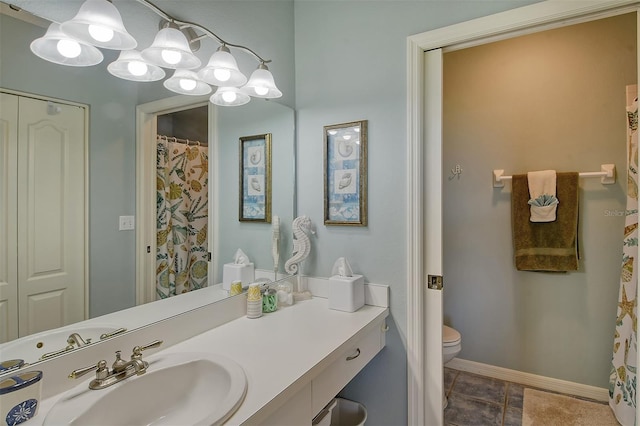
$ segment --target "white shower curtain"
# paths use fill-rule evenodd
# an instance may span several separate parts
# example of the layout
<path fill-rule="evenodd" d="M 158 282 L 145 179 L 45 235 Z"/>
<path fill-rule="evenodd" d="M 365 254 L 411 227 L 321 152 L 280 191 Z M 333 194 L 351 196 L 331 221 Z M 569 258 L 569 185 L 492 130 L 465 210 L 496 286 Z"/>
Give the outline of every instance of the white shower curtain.
<path fill-rule="evenodd" d="M 207 286 L 208 257 L 207 234 L 208 212 L 208 157 L 206 148 L 171 141 L 159 136 L 157 142 L 157 206 L 156 299 L 162 299 Z"/>
<path fill-rule="evenodd" d="M 627 119 L 628 123 L 627 138 L 627 196 L 626 217 L 623 244 L 623 254 L 617 315 L 612 364 L 609 387 L 609 403 L 617 419 L 622 425 L 631 426 L 635 425 L 637 375 L 636 371 L 637 343 L 637 290 L 638 220 L 638 117 L 637 86 L 627 86 Z"/>

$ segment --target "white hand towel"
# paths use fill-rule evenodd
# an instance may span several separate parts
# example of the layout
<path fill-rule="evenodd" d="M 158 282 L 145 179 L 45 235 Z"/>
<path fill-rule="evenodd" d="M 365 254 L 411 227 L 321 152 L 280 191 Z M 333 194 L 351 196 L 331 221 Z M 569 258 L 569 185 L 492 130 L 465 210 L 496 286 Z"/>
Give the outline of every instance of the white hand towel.
<path fill-rule="evenodd" d="M 556 174 L 555 170 L 544 170 L 540 171 L 528 172 L 527 174 L 530 199 L 534 200 L 543 195 L 556 197 Z M 557 203 L 552 205 L 540 206 L 530 205 L 530 222 L 552 222 L 556 220 Z"/>

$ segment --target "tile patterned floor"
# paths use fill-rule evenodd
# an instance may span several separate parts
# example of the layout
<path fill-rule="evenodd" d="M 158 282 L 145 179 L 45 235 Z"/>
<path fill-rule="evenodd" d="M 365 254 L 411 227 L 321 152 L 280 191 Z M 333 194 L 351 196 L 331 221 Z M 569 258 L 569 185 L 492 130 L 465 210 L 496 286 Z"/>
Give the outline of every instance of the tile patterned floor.
<path fill-rule="evenodd" d="M 444 426 L 521 426 L 522 420 L 523 397 L 525 386 L 519 384 L 460 371 L 445 367 L 444 374 L 444 389 L 448 399 L 448 405 L 444 412 Z"/>

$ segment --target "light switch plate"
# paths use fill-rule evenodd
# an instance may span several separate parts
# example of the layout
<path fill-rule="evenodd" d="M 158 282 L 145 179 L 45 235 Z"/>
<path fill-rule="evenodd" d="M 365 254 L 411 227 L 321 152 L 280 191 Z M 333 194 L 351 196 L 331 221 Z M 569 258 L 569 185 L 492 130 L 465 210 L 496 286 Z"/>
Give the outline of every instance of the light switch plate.
<path fill-rule="evenodd" d="M 133 216 L 119 216 L 119 230 L 133 230 L 135 227 L 135 217 Z"/>

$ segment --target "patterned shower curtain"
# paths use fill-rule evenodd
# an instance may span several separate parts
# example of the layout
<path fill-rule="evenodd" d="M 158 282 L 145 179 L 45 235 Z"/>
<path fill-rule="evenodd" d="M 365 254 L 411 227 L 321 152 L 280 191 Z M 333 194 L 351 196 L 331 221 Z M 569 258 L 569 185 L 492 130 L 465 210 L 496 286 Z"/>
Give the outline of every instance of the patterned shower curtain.
<path fill-rule="evenodd" d="M 636 392 L 637 376 L 636 372 L 637 336 L 637 291 L 638 219 L 638 120 L 637 91 L 636 86 L 628 86 L 627 91 L 627 119 L 628 123 L 627 138 L 627 196 L 626 217 L 624 233 L 622 266 L 612 364 L 609 387 L 609 403 L 617 419 L 622 425 L 631 426 L 635 424 Z"/>
<path fill-rule="evenodd" d="M 197 145 L 190 145 L 171 141 L 159 136 L 157 142 L 157 240 L 156 263 L 156 289 L 157 299 L 162 299 L 194 290 L 207 286 L 208 253 L 207 242 L 208 200 L 208 157 L 206 149 Z"/>

